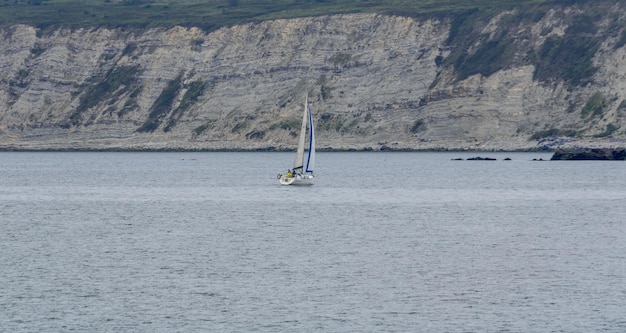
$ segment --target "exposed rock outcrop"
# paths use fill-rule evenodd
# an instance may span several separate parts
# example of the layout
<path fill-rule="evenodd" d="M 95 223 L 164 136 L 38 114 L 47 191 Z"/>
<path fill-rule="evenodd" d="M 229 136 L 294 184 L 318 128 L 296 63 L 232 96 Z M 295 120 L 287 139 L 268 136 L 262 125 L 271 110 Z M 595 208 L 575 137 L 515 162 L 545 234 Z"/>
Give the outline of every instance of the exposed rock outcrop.
<path fill-rule="evenodd" d="M 555 152 L 551 159 L 552 160 L 626 160 L 626 149 L 599 149 L 594 149 L 564 150 L 559 150 Z"/>
<path fill-rule="evenodd" d="M 466 159 L 469 161 L 494 161 L 498 160 L 496 158 L 486 157 L 482 157 L 476 156 L 478 157 L 473 157 Z"/>
<path fill-rule="evenodd" d="M 87 29 L 43 31 L 21 24 L 0 31 L 0 149 L 293 149 L 304 95 L 309 93 L 318 133 L 318 146 L 330 149 L 479 149 L 483 150 L 550 149 L 573 146 L 623 147 L 626 134 L 626 48 L 623 44 L 626 7 L 617 3 L 593 22 L 593 31 L 580 34 L 600 41 L 592 58 L 592 75 L 584 79 L 538 76 L 539 61 L 531 57 L 542 55 L 547 41 L 557 44 L 559 36 L 578 33 L 567 29 L 584 10 L 576 7 L 556 7 L 535 20 L 510 23 L 513 11 L 494 16 L 477 32 L 473 43 L 451 40 L 452 20 L 444 18 L 421 19 L 365 14 L 279 20 L 228 27 L 207 34 L 199 29 L 178 27 L 166 30 Z M 506 52 L 507 63 L 474 71 L 463 66 L 481 55 L 490 56 L 490 47 Z"/>

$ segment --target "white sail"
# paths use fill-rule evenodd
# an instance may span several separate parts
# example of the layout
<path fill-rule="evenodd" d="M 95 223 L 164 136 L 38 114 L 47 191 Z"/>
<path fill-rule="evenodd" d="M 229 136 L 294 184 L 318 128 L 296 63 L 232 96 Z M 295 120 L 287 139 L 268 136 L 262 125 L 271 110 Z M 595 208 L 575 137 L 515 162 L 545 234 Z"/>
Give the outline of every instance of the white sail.
<path fill-rule="evenodd" d="M 308 97 L 307 95 L 305 102 L 302 122 L 298 147 L 293 167 L 294 172 L 296 171 L 304 173 L 303 169 L 305 161 L 304 156 L 306 133 L 308 114 Z"/>

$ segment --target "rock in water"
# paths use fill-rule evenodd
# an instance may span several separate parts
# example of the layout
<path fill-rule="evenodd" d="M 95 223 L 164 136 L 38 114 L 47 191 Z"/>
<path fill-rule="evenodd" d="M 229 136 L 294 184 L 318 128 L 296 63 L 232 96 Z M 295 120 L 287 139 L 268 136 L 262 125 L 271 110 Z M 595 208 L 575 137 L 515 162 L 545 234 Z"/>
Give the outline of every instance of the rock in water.
<path fill-rule="evenodd" d="M 616 149 L 594 149 L 572 150 L 557 150 L 552 156 L 551 160 L 626 160 L 626 149 L 622 148 L 618 148 Z"/>

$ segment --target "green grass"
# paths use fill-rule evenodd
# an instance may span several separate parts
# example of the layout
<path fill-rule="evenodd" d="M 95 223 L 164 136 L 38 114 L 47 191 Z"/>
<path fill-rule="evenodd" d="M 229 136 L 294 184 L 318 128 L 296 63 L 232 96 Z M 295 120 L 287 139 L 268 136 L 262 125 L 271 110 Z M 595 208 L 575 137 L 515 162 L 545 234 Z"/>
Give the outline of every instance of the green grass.
<path fill-rule="evenodd" d="M 618 127 L 611 123 L 607 125 L 605 131 L 596 135 L 594 135 L 594 137 L 599 138 L 607 137 L 612 135 L 613 133 L 619 129 Z"/>
<path fill-rule="evenodd" d="M 161 124 L 164 119 L 171 110 L 175 98 L 182 87 L 182 75 L 179 75 L 176 79 L 170 80 L 165 88 L 150 109 L 148 119 L 137 131 L 141 133 L 150 132 L 154 132 Z"/>
<path fill-rule="evenodd" d="M 73 125 L 77 125 L 83 121 L 82 114 L 87 110 L 99 104 L 104 100 L 114 100 L 118 99 L 125 94 L 130 94 L 130 101 L 135 101 L 136 97 L 141 89 L 137 84 L 136 76 L 141 72 L 139 66 L 122 66 L 116 67 L 109 71 L 103 79 L 92 86 L 79 98 L 80 103 L 75 112 L 70 116 L 70 120 Z M 127 104 L 121 112 L 126 112 L 135 106 Z"/>
<path fill-rule="evenodd" d="M 538 140 L 549 137 L 555 137 L 559 136 L 574 137 L 577 135 L 577 132 L 573 130 L 565 130 L 552 128 L 547 130 L 541 131 L 538 132 L 533 134 L 530 138 L 532 140 Z"/>
<path fill-rule="evenodd" d="M 608 106 L 608 102 L 604 96 L 601 92 L 595 92 L 588 100 L 584 106 L 581 111 L 581 117 L 596 116 L 601 115 L 604 111 L 604 109 Z"/>
<path fill-rule="evenodd" d="M 114 27 L 133 27 L 137 28 L 183 26 L 197 26 L 209 31 L 224 26 L 248 22 L 275 19 L 347 13 L 379 13 L 406 16 L 456 14 L 475 9 L 488 12 L 501 10 L 519 6 L 554 3 L 570 4 L 574 2 L 589 2 L 593 0 L 498 0 L 369 0 L 182 0 L 178 1 L 170 0 L 0 0 L 0 24 L 5 26 L 20 23 L 27 24 L 41 28 L 62 26 L 74 28 L 99 26 Z"/>
<path fill-rule="evenodd" d="M 285 119 L 278 123 L 272 124 L 269 129 L 272 130 L 280 129 L 287 130 L 296 130 L 300 128 L 301 124 L 301 120 L 298 118 L 292 118 L 290 119 Z"/>
<path fill-rule="evenodd" d="M 168 123 L 164 128 L 164 131 L 167 132 L 171 130 L 176 124 L 179 118 L 190 108 L 191 108 L 204 93 L 207 87 L 207 83 L 202 81 L 195 81 L 186 86 L 187 90 L 184 95 L 178 107 L 173 111 Z"/>
<path fill-rule="evenodd" d="M 198 136 L 204 134 L 207 130 L 214 129 L 216 121 L 217 120 L 209 120 L 204 124 L 195 128 L 192 132 L 193 132 L 194 136 Z"/>
<path fill-rule="evenodd" d="M 337 115 L 325 113 L 320 116 L 318 123 L 318 127 L 324 130 L 329 131 L 333 131 L 340 132 L 345 128 L 346 120 L 344 116 Z"/>
<path fill-rule="evenodd" d="M 583 85 L 589 82 L 597 70 L 593 65 L 593 58 L 601 43 L 601 39 L 585 36 L 592 36 L 596 33 L 596 29 L 592 23 L 596 19 L 588 15 L 578 15 L 562 36 L 551 36 L 546 40 L 537 56 L 537 66 L 534 74 L 534 78 L 540 81 L 549 81 L 557 79 L 564 79 L 572 85 L 578 86 Z"/>
<path fill-rule="evenodd" d="M 416 120 L 413 124 L 410 130 L 413 134 L 417 133 L 426 129 L 426 125 L 423 120 Z"/>

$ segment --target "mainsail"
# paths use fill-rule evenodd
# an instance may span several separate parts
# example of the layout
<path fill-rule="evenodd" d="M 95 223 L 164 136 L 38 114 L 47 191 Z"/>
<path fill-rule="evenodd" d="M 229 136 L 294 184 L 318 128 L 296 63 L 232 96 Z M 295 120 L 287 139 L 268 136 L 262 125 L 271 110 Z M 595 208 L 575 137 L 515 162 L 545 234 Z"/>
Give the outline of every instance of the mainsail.
<path fill-rule="evenodd" d="M 308 101 L 308 95 L 305 100 L 305 103 L 301 128 L 299 142 L 293 167 L 294 172 L 308 173 L 312 173 L 313 171 L 315 159 L 315 143 L 314 132 L 312 124 L 312 115 Z M 309 128 L 308 135 L 308 146 L 306 150 L 307 154 L 305 154 L 305 145 L 307 137 L 307 127 Z"/>

